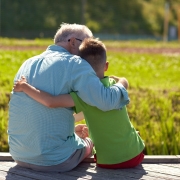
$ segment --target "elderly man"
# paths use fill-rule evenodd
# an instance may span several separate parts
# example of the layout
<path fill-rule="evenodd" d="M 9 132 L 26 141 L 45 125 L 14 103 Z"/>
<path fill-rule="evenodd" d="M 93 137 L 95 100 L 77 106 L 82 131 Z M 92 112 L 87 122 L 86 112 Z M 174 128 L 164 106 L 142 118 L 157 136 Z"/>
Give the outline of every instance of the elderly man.
<path fill-rule="evenodd" d="M 74 131 L 74 126 L 73 109 L 69 108 L 48 108 L 40 104 L 22 92 L 12 92 L 11 99 L 9 105 L 9 124 L 8 129 L 10 153 L 15 161 L 21 166 L 40 171 L 52 171 L 63 172 L 71 170 L 75 167 L 85 158 L 90 154 L 93 146 L 92 141 L 88 138 L 81 139 L 78 135 L 78 131 L 82 130 L 83 126 L 78 126 Z M 77 92 L 78 96 L 84 100 L 87 103 L 104 111 L 121 108 L 129 102 L 128 96 L 126 90 L 117 80 L 117 84 L 107 88 L 103 86 L 93 69 L 89 64 L 78 56 L 79 47 L 83 39 L 93 36 L 91 31 L 84 25 L 72 24 L 62 24 L 55 35 L 54 40 L 55 44 L 48 47 L 46 51 L 41 54 L 31 58 L 24 62 L 17 73 L 14 82 L 21 78 L 21 76 L 25 76 L 29 84 L 47 92 L 53 95 L 66 94 L 72 91 Z"/>

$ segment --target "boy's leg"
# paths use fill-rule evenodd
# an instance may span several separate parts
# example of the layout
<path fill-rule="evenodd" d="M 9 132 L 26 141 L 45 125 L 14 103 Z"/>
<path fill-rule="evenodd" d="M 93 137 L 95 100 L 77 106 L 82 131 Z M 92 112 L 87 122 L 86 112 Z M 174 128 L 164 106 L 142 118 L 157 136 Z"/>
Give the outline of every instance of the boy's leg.
<path fill-rule="evenodd" d="M 119 169 L 128 168 L 132 168 L 138 165 L 143 161 L 144 157 L 144 155 L 142 151 L 140 154 L 133 158 L 127 161 L 121 163 L 115 164 L 97 164 L 98 167 L 112 169 Z"/>
<path fill-rule="evenodd" d="M 40 166 L 31 164 L 18 161 L 16 161 L 18 165 L 19 165 L 26 168 L 30 168 L 37 171 L 47 171 L 60 172 L 64 172 L 69 171 L 76 167 L 82 160 L 91 155 L 93 147 L 93 144 L 90 138 L 86 138 L 82 140 L 84 140 L 86 145 L 85 146 L 84 148 L 76 150 L 66 161 L 60 164 L 51 166 Z"/>

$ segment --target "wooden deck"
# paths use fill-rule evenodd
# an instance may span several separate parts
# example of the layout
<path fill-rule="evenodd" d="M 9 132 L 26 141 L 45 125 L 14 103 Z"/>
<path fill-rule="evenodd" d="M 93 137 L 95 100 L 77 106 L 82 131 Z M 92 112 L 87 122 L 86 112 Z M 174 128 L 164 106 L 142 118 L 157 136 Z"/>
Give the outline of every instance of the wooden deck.
<path fill-rule="evenodd" d="M 0 153 L 0 180 L 87 180 L 91 179 L 96 180 L 132 180 L 136 179 L 153 180 L 180 180 L 180 156 L 146 156 L 142 164 L 134 168 L 128 169 L 120 169 L 116 170 L 104 169 L 96 167 L 95 162 L 94 164 L 92 158 L 87 159 L 76 167 L 76 168 L 68 172 L 64 173 L 49 173 L 39 172 L 17 166 L 17 165 L 12 159 L 9 153 Z"/>

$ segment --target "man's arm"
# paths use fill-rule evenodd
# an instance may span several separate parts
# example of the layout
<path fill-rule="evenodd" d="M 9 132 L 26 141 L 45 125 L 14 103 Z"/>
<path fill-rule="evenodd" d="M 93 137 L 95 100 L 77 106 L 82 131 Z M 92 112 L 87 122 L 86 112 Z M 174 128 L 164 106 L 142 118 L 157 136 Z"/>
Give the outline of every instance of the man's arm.
<path fill-rule="evenodd" d="M 40 103 L 50 108 L 61 107 L 72 107 L 74 106 L 74 102 L 70 95 L 68 94 L 66 94 L 55 96 L 52 95 L 43 91 L 39 90 L 27 83 L 27 82 L 25 78 L 26 77 L 22 77 L 20 81 L 19 79 L 14 85 L 14 87 L 13 91 L 18 92 L 22 91 L 35 100 Z"/>
<path fill-rule="evenodd" d="M 129 101 L 128 93 L 124 86 L 120 83 L 117 83 L 110 87 L 106 87 L 102 84 L 100 80 L 96 75 L 96 74 L 90 65 L 89 65 L 85 60 L 80 63 L 76 64 L 74 64 L 72 69 L 71 70 L 71 75 L 69 81 L 70 86 L 72 90 L 73 91 L 77 93 L 77 94 L 83 101 L 92 106 L 94 106 L 102 110 L 103 111 L 108 111 L 114 109 L 119 109 L 128 104 L 130 100 Z"/>

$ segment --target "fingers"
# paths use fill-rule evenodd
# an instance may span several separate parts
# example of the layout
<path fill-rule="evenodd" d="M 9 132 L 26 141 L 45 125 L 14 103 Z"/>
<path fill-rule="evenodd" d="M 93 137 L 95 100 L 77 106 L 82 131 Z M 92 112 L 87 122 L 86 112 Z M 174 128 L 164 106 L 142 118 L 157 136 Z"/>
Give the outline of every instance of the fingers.
<path fill-rule="evenodd" d="M 89 135 L 89 134 L 85 132 L 81 131 L 83 132 L 78 136 L 83 139 L 90 136 Z"/>
<path fill-rule="evenodd" d="M 14 85 L 20 84 L 22 82 L 27 82 L 26 78 L 24 77 L 26 76 L 21 76 L 21 79 L 19 79 L 16 81 L 15 81 Z"/>
<path fill-rule="evenodd" d="M 79 137 L 83 139 L 89 136 L 88 127 L 84 124 L 79 124 L 75 126 L 75 132 Z"/>
<path fill-rule="evenodd" d="M 22 81 L 23 80 L 26 80 L 25 76 L 21 76 Z"/>
<path fill-rule="evenodd" d="M 22 91 L 22 84 L 27 83 L 27 81 L 25 77 L 26 76 L 21 76 L 21 79 L 18 79 L 18 80 L 14 82 L 13 89 L 13 91 L 18 92 Z"/>
<path fill-rule="evenodd" d="M 88 127 L 84 127 L 82 130 L 82 138 L 85 138 L 89 136 L 89 134 Z"/>

